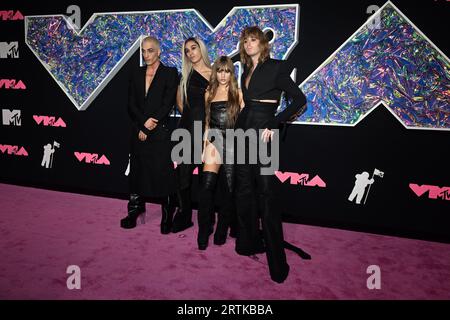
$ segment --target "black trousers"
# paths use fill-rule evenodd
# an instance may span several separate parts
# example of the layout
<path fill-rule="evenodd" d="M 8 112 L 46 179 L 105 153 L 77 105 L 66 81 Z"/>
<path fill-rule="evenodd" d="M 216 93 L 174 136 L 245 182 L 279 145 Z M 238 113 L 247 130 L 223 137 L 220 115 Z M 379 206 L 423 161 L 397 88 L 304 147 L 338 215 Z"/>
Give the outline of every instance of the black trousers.
<path fill-rule="evenodd" d="M 249 164 L 248 161 L 244 164 L 237 164 L 235 169 L 236 189 L 235 197 L 238 222 L 238 236 L 236 242 L 236 253 L 243 255 L 251 255 L 257 253 L 266 252 L 269 269 L 272 279 L 278 279 L 286 273 L 288 268 L 283 242 L 284 241 L 280 210 L 274 200 L 275 188 L 275 175 L 261 175 L 261 168 L 265 166 L 258 160 L 256 164 Z M 238 127 L 246 130 L 250 128 L 259 130 L 264 128 L 264 124 L 273 118 L 275 111 L 271 105 L 254 103 L 250 105 L 246 104 L 246 111 L 241 113 L 238 120 Z M 258 144 L 263 143 L 258 135 Z M 249 145 L 246 145 L 244 150 L 249 151 Z"/>

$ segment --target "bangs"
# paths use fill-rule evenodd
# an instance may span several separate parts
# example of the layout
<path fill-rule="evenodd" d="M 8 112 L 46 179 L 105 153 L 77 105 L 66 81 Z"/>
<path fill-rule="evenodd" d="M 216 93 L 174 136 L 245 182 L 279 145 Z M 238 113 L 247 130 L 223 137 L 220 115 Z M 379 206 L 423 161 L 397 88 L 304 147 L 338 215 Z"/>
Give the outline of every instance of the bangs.
<path fill-rule="evenodd" d="M 260 35 L 258 32 L 250 30 L 250 31 L 244 33 L 243 38 L 245 40 L 249 38 L 255 38 L 259 40 L 261 40 Z"/>
<path fill-rule="evenodd" d="M 216 68 L 216 72 L 218 73 L 223 72 L 229 73 L 232 71 L 226 66 L 219 66 Z"/>
<path fill-rule="evenodd" d="M 242 33 L 241 38 L 243 40 L 245 40 L 251 37 L 259 40 L 262 42 L 264 42 L 265 38 L 265 36 L 263 32 L 257 27 L 249 27 L 245 29 L 244 29 Z"/>
<path fill-rule="evenodd" d="M 227 57 L 222 57 L 217 63 L 215 69 L 217 73 L 222 72 L 224 71 L 228 73 L 231 72 L 229 64 L 226 58 Z"/>

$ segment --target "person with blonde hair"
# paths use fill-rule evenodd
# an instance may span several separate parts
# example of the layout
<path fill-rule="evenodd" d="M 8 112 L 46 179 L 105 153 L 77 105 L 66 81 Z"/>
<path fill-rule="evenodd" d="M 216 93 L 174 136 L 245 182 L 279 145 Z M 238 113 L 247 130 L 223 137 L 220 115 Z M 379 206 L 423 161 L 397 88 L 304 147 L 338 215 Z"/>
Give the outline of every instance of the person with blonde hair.
<path fill-rule="evenodd" d="M 178 127 L 188 130 L 191 136 L 190 148 L 191 148 L 191 157 L 189 163 L 181 163 L 177 164 L 176 172 L 177 180 L 177 193 L 179 205 L 172 224 L 172 232 L 176 233 L 193 226 L 192 219 L 191 188 L 192 182 L 192 172 L 197 167 L 201 175 L 201 163 L 202 143 L 194 143 L 194 126 L 195 122 L 201 126 L 203 131 L 205 116 L 205 102 L 204 97 L 205 91 L 209 84 L 209 80 L 211 73 L 211 65 L 206 46 L 200 38 L 194 37 L 190 37 L 182 44 L 182 76 L 177 94 L 177 105 L 179 110 L 182 114 Z"/>
<path fill-rule="evenodd" d="M 211 218 L 214 213 L 214 198 L 220 169 L 226 179 L 226 188 L 219 193 L 219 202 L 218 219 L 213 244 L 220 245 L 225 244 L 231 217 L 234 211 L 233 205 L 234 171 L 234 158 L 233 146 L 227 146 L 226 129 L 233 129 L 240 111 L 243 106 L 242 92 L 238 87 L 233 64 L 230 58 L 221 55 L 214 63 L 210 80 L 210 84 L 205 95 L 205 103 L 206 117 L 204 149 L 202 157 L 204 161 L 202 181 L 199 194 L 198 221 L 199 228 L 197 241 L 199 250 L 206 250 L 212 225 Z"/>
<path fill-rule="evenodd" d="M 245 103 L 245 107 L 238 117 L 239 127 L 245 130 L 252 129 L 262 133 L 257 145 L 258 151 L 263 143 L 270 143 L 275 133 L 274 129 L 278 129 L 282 123 L 287 121 L 298 112 L 306 102 L 306 98 L 290 77 L 291 69 L 286 61 L 271 59 L 269 42 L 261 29 L 256 26 L 244 28 L 241 34 L 239 46 L 241 62 L 244 68 L 243 74 L 241 78 L 241 87 Z M 281 283 L 288 277 L 289 269 L 286 259 L 281 218 L 281 214 L 274 200 L 274 172 L 267 174 L 262 174 L 262 168 L 268 167 L 259 160 L 256 164 L 245 163 L 236 165 L 236 186 L 235 195 L 238 224 L 238 236 L 236 240 L 236 253 L 247 256 L 259 253 L 266 253 L 271 279 L 276 282 Z M 283 91 L 293 100 L 284 110 L 275 116 Z M 250 147 L 248 142 L 245 146 L 246 153 L 249 153 Z M 259 227 L 261 219 L 262 233 Z"/>

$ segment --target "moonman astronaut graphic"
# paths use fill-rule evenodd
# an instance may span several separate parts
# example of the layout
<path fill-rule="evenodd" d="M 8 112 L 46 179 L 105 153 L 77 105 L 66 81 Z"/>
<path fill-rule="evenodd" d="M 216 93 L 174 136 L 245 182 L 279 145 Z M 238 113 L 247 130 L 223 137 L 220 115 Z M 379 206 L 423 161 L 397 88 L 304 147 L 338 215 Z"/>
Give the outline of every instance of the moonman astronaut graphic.
<path fill-rule="evenodd" d="M 60 148 L 60 144 L 58 142 L 54 141 L 53 145 L 50 143 L 46 144 L 43 148 L 44 148 L 43 160 L 42 158 L 41 166 L 45 167 L 46 168 L 51 168 L 53 163 L 53 155 L 56 149 L 56 147 Z"/>
<path fill-rule="evenodd" d="M 375 179 L 369 179 L 369 173 L 364 171 L 360 174 L 355 175 L 356 179 L 354 187 L 348 199 L 349 201 L 353 202 L 353 201 L 356 196 L 356 204 L 360 204 L 365 192 L 367 186 L 373 183 Z"/>

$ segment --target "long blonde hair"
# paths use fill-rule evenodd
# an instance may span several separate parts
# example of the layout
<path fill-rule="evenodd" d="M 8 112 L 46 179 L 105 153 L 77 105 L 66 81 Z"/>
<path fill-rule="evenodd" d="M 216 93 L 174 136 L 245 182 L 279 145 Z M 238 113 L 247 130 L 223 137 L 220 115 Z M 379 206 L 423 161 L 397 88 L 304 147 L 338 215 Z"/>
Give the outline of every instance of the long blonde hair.
<path fill-rule="evenodd" d="M 206 66 L 212 66 L 208 55 L 207 48 L 203 41 L 196 37 L 190 37 L 183 42 L 182 49 L 182 76 L 180 85 L 181 89 L 181 103 L 183 106 L 186 98 L 187 100 L 187 85 L 191 74 L 193 70 L 193 65 L 189 58 L 186 55 L 185 51 L 187 43 L 191 41 L 196 43 L 200 49 L 202 55 L 202 59 Z"/>
<path fill-rule="evenodd" d="M 212 100 L 215 98 L 219 84 L 217 77 L 218 70 L 224 70 L 230 73 L 230 81 L 228 87 L 227 114 L 227 124 L 229 127 L 233 127 L 235 123 L 240 110 L 240 101 L 238 84 L 236 79 L 234 66 L 232 60 L 226 56 L 222 56 L 217 58 L 213 65 L 210 79 L 210 83 L 207 89 L 207 94 L 208 96 L 205 105 L 206 127 L 209 127 L 210 115 L 210 108 Z"/>
<path fill-rule="evenodd" d="M 242 64 L 246 65 L 250 70 L 253 66 L 253 62 L 250 56 L 245 52 L 244 43 L 245 39 L 250 37 L 254 37 L 260 41 L 261 53 L 259 59 L 259 64 L 270 58 L 270 47 L 269 42 L 262 30 L 256 26 L 252 26 L 250 27 L 246 27 L 242 32 L 239 41 L 240 60 Z"/>

